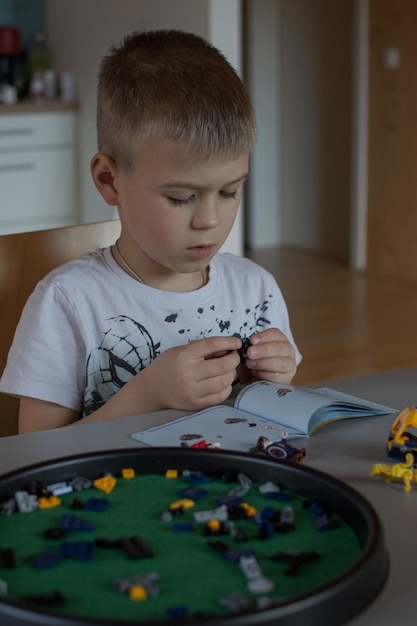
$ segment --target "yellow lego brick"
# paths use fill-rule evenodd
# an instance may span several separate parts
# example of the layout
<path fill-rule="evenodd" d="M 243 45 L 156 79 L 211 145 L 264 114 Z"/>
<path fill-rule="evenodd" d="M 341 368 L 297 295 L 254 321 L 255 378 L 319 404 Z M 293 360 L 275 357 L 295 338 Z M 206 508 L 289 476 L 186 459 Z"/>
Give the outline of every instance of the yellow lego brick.
<path fill-rule="evenodd" d="M 125 479 L 131 479 L 135 477 L 135 472 L 133 468 L 123 468 L 121 474 L 122 472 L 122 477 Z"/>
<path fill-rule="evenodd" d="M 177 478 L 178 476 L 178 470 L 176 469 L 168 469 L 165 474 L 165 477 L 170 479 L 173 478 Z"/>
<path fill-rule="evenodd" d="M 43 509 L 53 508 L 61 505 L 62 502 L 60 498 L 56 496 L 51 496 L 47 497 L 42 497 L 38 498 L 38 508 Z"/>
<path fill-rule="evenodd" d="M 170 504 L 170 510 L 176 510 L 181 508 L 183 509 L 187 509 L 192 507 L 196 504 L 193 500 L 188 498 L 185 498 L 174 502 Z"/>
<path fill-rule="evenodd" d="M 257 512 L 257 509 L 254 507 L 245 502 L 244 502 L 240 505 L 246 512 L 246 514 L 248 518 L 252 518 Z"/>
<path fill-rule="evenodd" d="M 132 586 L 129 590 L 129 596 L 131 600 L 136 600 L 134 601 L 142 600 L 146 599 L 148 597 L 148 593 L 145 587 L 141 585 L 135 585 L 137 586 Z"/>
<path fill-rule="evenodd" d="M 111 476 L 105 476 L 98 479 L 96 479 L 93 483 L 94 487 L 106 493 L 110 493 L 113 489 L 115 487 L 116 483 L 117 482 L 115 478 Z"/>

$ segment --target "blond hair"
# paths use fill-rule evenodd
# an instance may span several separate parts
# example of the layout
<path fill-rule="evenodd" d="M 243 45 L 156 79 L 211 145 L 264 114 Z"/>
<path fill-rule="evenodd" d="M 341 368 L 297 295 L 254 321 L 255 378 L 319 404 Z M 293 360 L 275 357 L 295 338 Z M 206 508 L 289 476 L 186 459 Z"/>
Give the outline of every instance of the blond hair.
<path fill-rule="evenodd" d="M 247 90 L 233 68 L 218 50 L 199 36 L 175 30 L 135 32 L 124 38 L 119 47 L 112 46 L 109 54 L 102 59 L 99 75 L 97 113 L 98 151 L 108 154 L 122 167 L 128 170 L 133 167 L 138 144 L 152 137 L 172 140 L 180 143 L 181 147 L 202 158 L 235 158 L 251 151 L 256 135 L 256 128 L 253 110 Z"/>

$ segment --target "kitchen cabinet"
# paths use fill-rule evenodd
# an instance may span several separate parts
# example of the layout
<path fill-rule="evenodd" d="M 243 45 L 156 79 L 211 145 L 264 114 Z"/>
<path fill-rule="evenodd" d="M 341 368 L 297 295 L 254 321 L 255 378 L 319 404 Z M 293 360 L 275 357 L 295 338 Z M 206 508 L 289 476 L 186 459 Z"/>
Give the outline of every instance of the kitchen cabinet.
<path fill-rule="evenodd" d="M 52 228 L 79 222 L 77 201 L 78 189 L 76 173 L 76 124 L 77 112 L 73 110 L 25 110 L 0 114 L 0 235 L 5 234 Z"/>

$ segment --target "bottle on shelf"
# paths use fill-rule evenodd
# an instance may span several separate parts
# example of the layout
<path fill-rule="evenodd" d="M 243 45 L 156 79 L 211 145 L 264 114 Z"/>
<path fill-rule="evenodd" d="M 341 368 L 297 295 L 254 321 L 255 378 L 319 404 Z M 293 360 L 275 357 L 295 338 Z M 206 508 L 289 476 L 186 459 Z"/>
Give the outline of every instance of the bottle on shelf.
<path fill-rule="evenodd" d="M 55 97 L 53 93 L 53 80 L 50 80 L 54 73 L 52 66 L 52 57 L 51 52 L 46 42 L 46 38 L 44 32 L 36 32 L 34 39 L 34 44 L 29 48 L 28 55 L 28 64 L 30 77 L 29 92 L 30 98 L 34 101 L 43 101 Z"/>
<path fill-rule="evenodd" d="M 37 32 L 34 37 L 34 44 L 29 48 L 28 58 L 29 68 L 31 75 L 36 71 L 43 71 L 52 69 L 52 57 L 51 52 L 46 42 L 46 35 L 42 32 Z"/>

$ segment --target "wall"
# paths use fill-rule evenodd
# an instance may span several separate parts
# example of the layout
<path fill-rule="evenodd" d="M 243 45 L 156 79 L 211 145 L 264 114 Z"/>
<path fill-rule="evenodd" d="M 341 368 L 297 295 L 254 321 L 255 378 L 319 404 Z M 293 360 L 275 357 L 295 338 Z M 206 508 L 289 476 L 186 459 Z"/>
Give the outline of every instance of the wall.
<path fill-rule="evenodd" d="M 238 0 L 230 0 L 226 3 L 222 0 L 178 0 L 174 2 L 168 0 L 107 0 L 46 0 L 47 25 L 50 43 L 54 53 L 57 71 L 71 70 L 77 76 L 81 106 L 79 123 L 81 199 L 81 208 L 85 221 L 105 220 L 114 215 L 114 210 L 106 206 L 91 182 L 89 170 L 90 159 L 96 151 L 95 115 L 97 74 L 100 61 L 112 43 L 118 43 L 122 36 L 135 30 L 162 28 L 178 28 L 191 31 L 210 39 L 218 45 L 236 68 L 240 70 L 240 4 Z M 240 216 L 227 243 L 227 249 L 239 253 L 242 249 L 242 220 Z"/>
<path fill-rule="evenodd" d="M 260 127 L 257 164 L 252 170 L 249 206 L 251 229 L 246 235 L 250 247 L 258 248 L 278 243 L 324 253 L 344 261 L 348 260 L 349 248 L 352 71 L 352 24 L 354 4 L 349 0 L 247 0 L 248 38 L 252 59 L 248 65 L 248 79 Z"/>

